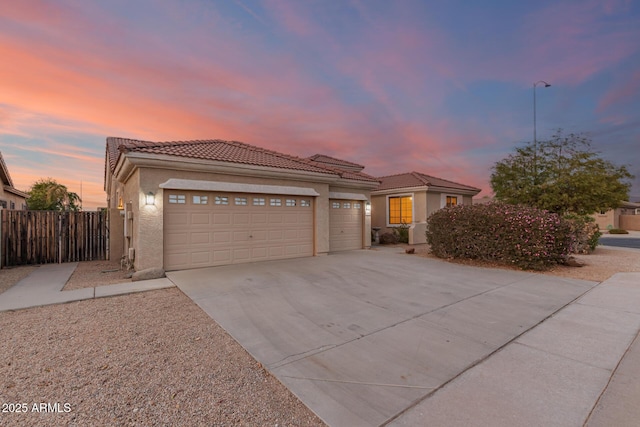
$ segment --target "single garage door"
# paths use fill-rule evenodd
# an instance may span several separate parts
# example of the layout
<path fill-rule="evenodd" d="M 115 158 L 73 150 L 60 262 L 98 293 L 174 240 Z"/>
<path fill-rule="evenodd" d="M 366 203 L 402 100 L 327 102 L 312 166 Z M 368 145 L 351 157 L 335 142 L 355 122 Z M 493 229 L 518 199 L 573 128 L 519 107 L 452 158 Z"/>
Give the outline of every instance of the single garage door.
<path fill-rule="evenodd" d="M 363 205 L 361 201 L 356 201 L 340 200 L 330 199 L 330 252 L 358 249 L 363 249 L 362 223 L 363 217 Z"/>
<path fill-rule="evenodd" d="M 259 194 L 165 190 L 164 211 L 164 265 L 166 270 L 174 270 L 308 256 L 313 256 L 313 218 L 312 197 Z"/>

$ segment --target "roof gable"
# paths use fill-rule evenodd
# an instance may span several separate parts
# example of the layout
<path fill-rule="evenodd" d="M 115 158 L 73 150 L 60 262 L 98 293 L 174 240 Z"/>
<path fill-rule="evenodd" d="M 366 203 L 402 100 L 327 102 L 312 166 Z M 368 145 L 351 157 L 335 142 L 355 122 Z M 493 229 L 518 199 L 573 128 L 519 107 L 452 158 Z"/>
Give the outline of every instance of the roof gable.
<path fill-rule="evenodd" d="M 341 169 L 352 170 L 358 172 L 362 171 L 365 166 L 344 160 L 321 154 L 316 154 L 308 158 L 308 159 L 318 163 L 328 165 L 332 167 Z"/>
<path fill-rule="evenodd" d="M 388 176 L 377 178 L 382 182 L 374 191 L 421 187 L 437 187 L 455 190 L 461 190 L 479 193 L 480 189 L 470 186 L 439 178 L 417 172 L 406 173 Z"/>

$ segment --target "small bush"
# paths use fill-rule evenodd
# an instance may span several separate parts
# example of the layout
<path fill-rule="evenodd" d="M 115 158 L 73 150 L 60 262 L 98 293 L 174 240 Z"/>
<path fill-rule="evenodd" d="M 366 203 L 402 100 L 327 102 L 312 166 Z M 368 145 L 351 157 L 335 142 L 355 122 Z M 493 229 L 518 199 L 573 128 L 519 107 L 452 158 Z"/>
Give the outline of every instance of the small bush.
<path fill-rule="evenodd" d="M 611 229 L 607 231 L 609 231 L 609 234 L 628 234 L 630 233 L 626 230 L 622 229 Z"/>
<path fill-rule="evenodd" d="M 602 234 L 599 230 L 598 226 L 593 218 L 587 216 L 567 215 L 563 218 L 568 221 L 571 225 L 575 240 L 572 249 L 572 253 L 588 253 L 593 251 L 599 243 L 599 238 Z"/>
<path fill-rule="evenodd" d="M 398 238 L 396 234 L 391 232 L 386 232 L 382 234 L 381 234 L 379 238 L 380 244 L 394 244 L 398 243 Z"/>
<path fill-rule="evenodd" d="M 409 241 L 409 226 L 406 222 L 402 222 L 402 224 L 394 228 L 393 231 L 396 236 L 399 243 L 408 243 Z"/>
<path fill-rule="evenodd" d="M 555 214 L 534 208 L 496 203 L 475 205 L 461 205 L 436 211 L 428 219 L 426 236 L 432 252 L 437 256 L 443 258 L 462 258 L 484 260 L 518 266 L 523 269 L 541 270 L 564 262 L 568 259 L 575 241 L 572 224 Z"/>

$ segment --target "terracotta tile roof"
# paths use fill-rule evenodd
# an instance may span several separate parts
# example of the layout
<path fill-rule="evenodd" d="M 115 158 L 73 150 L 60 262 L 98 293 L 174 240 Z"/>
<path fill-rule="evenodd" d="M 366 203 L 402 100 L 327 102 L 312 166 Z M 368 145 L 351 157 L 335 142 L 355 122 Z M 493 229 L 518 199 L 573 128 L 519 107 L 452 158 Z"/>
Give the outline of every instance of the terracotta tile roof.
<path fill-rule="evenodd" d="M 9 187 L 13 187 L 13 183 L 7 167 L 2 156 L 2 154 L 0 151 L 0 179 L 1 183 Z"/>
<path fill-rule="evenodd" d="M 382 177 L 377 178 L 382 182 L 374 191 L 405 188 L 427 186 L 441 187 L 460 190 L 475 191 L 480 192 L 480 189 L 451 181 L 416 172 L 409 172 L 411 173 L 406 173 Z"/>
<path fill-rule="evenodd" d="M 236 141 L 211 140 L 153 142 L 109 137 L 107 141 L 107 155 L 110 169 L 113 173 L 120 153 L 136 152 L 224 162 L 237 163 L 266 167 L 339 175 L 345 179 L 376 182 L 375 178 L 360 172 L 345 171 L 304 158 L 296 157 Z"/>
<path fill-rule="evenodd" d="M 309 159 L 318 162 L 336 166 L 339 167 L 344 166 L 342 167 L 346 167 L 363 170 L 364 166 L 359 164 L 336 158 L 321 154 L 316 154 L 307 158 Z"/>

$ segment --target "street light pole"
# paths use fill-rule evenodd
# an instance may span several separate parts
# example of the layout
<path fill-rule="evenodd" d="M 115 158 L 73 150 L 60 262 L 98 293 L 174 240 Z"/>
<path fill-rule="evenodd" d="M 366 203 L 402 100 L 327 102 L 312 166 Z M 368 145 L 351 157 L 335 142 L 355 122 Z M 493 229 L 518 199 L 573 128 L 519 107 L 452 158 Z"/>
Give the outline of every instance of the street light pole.
<path fill-rule="evenodd" d="M 538 179 L 537 178 L 537 148 L 536 127 L 536 86 L 543 83 L 545 88 L 552 86 L 545 81 L 541 80 L 533 83 L 533 131 L 534 153 L 534 180 Z"/>

